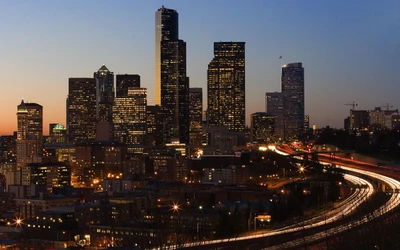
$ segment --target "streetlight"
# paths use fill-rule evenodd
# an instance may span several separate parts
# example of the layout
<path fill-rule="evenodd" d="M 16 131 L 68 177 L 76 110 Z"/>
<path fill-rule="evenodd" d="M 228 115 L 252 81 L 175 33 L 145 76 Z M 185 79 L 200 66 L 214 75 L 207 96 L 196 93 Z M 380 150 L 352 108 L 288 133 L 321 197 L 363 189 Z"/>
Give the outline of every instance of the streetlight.
<path fill-rule="evenodd" d="M 178 203 L 173 203 L 171 211 L 172 210 L 174 212 L 178 212 L 180 209 L 180 207 Z"/>

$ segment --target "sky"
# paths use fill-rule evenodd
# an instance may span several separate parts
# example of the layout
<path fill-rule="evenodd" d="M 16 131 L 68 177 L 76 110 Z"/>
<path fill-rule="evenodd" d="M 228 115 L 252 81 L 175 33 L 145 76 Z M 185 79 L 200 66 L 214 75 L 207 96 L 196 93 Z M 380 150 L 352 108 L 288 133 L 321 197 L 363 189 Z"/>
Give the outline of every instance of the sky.
<path fill-rule="evenodd" d="M 26 1 L 0 0 L 1 5 L 0 14 L 0 135 L 10 134 L 17 129 L 16 109 L 22 98 L 26 101 L 42 104 L 44 112 L 44 134 L 48 134 L 48 123 L 65 123 L 66 101 L 69 77 L 90 77 L 104 64 L 115 74 L 140 74 L 142 87 L 148 88 L 148 105 L 155 104 L 155 12 L 163 5 L 179 12 L 179 37 L 187 43 L 187 71 L 190 78 L 190 87 L 202 87 L 205 105 L 207 93 L 207 66 L 213 56 L 213 43 L 220 41 L 246 41 L 246 112 L 247 122 L 251 113 L 265 111 L 265 92 L 280 91 L 280 79 L 281 65 L 292 62 L 302 62 L 305 69 L 305 92 L 306 114 L 310 114 L 310 124 L 343 128 L 343 118 L 348 117 L 351 106 L 343 105 L 354 100 L 358 105 L 357 109 L 370 109 L 388 104 L 400 109 L 399 87 L 400 33 L 400 0 L 337 0 L 333 1 L 323 0 L 253 0 L 249 1 L 233 0 L 115 0 L 111 1 L 93 0 L 81 1 L 77 0 L 63 1 L 42 0 Z"/>

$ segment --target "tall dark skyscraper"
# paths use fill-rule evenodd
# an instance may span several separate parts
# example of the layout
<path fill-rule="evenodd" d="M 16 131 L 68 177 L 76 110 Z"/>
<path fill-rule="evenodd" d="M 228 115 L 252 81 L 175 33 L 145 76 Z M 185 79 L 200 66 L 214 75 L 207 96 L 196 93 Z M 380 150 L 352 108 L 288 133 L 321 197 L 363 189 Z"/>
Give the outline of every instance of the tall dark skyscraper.
<path fill-rule="evenodd" d="M 113 72 L 110 72 L 106 66 L 102 64 L 102 67 L 98 71 L 94 73 L 94 77 L 96 81 L 96 117 L 98 122 L 103 121 L 109 122 L 111 125 L 112 121 L 112 107 L 114 99 L 114 76 Z"/>
<path fill-rule="evenodd" d="M 203 97 L 202 88 L 190 88 L 189 91 L 189 106 L 190 134 L 190 141 L 192 144 L 199 141 L 200 146 L 201 144 L 202 130 L 203 118 L 202 120 L 203 112 Z"/>
<path fill-rule="evenodd" d="M 69 78 L 69 91 L 67 103 L 67 123 L 68 137 L 70 142 L 79 142 L 88 140 L 92 140 L 96 138 L 96 125 L 97 121 L 96 116 L 96 80 L 93 78 Z"/>
<path fill-rule="evenodd" d="M 282 87 L 284 118 L 284 136 L 285 140 L 293 140 L 300 139 L 304 132 L 305 99 L 304 94 L 304 69 L 301 62 L 286 64 L 282 68 L 282 76 L 281 81 Z"/>
<path fill-rule="evenodd" d="M 140 75 L 134 74 L 126 74 L 122 75 L 116 75 L 116 97 L 119 98 L 127 97 L 128 95 L 128 89 L 132 87 L 139 88 L 140 88 Z"/>
<path fill-rule="evenodd" d="M 178 138 L 181 143 L 189 143 L 189 79 L 186 74 L 186 44 L 183 40 L 179 40 L 178 31 L 178 14 L 175 10 L 167 9 L 163 7 L 156 12 L 156 104 L 159 104 L 169 112 L 172 120 L 171 129 L 171 137 Z"/>
<path fill-rule="evenodd" d="M 283 100 L 283 96 L 281 92 L 267 92 L 266 95 L 266 111 L 268 115 L 272 115 L 276 117 L 275 122 L 275 126 L 274 135 L 276 140 L 281 140 L 283 139 L 284 131 L 284 119 Z"/>
<path fill-rule="evenodd" d="M 163 146 L 171 139 L 170 132 L 171 117 L 168 111 L 164 108 L 158 105 L 152 106 L 147 106 L 147 133 L 146 137 L 147 141 L 146 144 L 149 146 Z"/>
<path fill-rule="evenodd" d="M 230 131 L 234 131 L 243 132 L 245 129 L 245 42 L 216 42 L 214 45 L 214 57 L 208 66 L 208 126 L 227 126 Z"/>
<path fill-rule="evenodd" d="M 155 76 L 156 82 L 156 105 L 161 105 L 161 41 L 176 41 L 179 39 L 178 12 L 172 9 L 168 9 L 163 6 L 159 9 L 158 9 L 156 13 L 156 17 L 155 19 L 156 23 L 155 36 L 155 52 L 156 78 Z"/>

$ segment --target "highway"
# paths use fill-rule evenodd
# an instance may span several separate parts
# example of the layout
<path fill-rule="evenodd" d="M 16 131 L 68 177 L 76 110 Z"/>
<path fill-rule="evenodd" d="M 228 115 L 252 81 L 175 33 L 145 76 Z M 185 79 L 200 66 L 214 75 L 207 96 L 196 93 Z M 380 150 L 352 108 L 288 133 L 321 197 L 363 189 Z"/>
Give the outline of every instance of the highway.
<path fill-rule="evenodd" d="M 349 172 L 352 172 L 370 177 L 370 178 L 377 179 L 383 182 L 393 191 L 390 198 L 384 205 L 372 212 L 372 218 L 378 217 L 392 210 L 400 205 L 400 194 L 396 193 L 395 190 L 399 190 L 400 186 L 400 182 L 394 179 L 368 170 L 358 169 L 342 165 L 336 165 L 340 168 Z M 365 215 L 357 220 L 343 224 L 339 226 L 305 237 L 300 239 L 289 241 L 285 243 L 277 245 L 272 247 L 264 248 L 266 250 L 283 249 L 287 249 L 296 248 L 305 244 L 314 242 L 322 239 L 328 235 L 332 235 L 337 234 L 355 227 L 367 222 L 371 219 L 369 215 Z M 287 156 L 287 153 L 277 150 L 276 152 Z M 332 163 L 326 162 L 319 162 L 326 165 L 330 165 Z"/>
<path fill-rule="evenodd" d="M 170 246 L 166 249 L 181 249 L 185 248 L 202 249 L 230 249 L 240 242 L 245 242 L 250 246 L 265 246 L 261 240 L 265 239 L 269 239 L 269 237 L 295 233 L 306 229 L 310 229 L 325 225 L 339 220 L 345 216 L 352 213 L 365 201 L 374 194 L 374 186 L 367 180 L 372 179 L 376 179 L 382 182 L 394 191 L 400 189 L 400 182 L 392 178 L 386 176 L 379 173 L 375 173 L 370 170 L 359 169 L 350 167 L 350 164 L 345 164 L 336 166 L 348 172 L 343 177 L 349 182 L 358 186 L 350 196 L 337 204 L 329 211 L 322 211 L 312 218 L 276 229 L 272 229 L 266 232 L 255 232 L 251 235 L 241 236 L 234 238 L 229 238 L 199 242 L 188 243 L 181 245 Z M 291 240 L 281 244 L 263 249 L 284 249 L 297 248 L 302 245 L 314 242 L 322 239 L 328 235 L 333 235 L 355 227 L 369 221 L 370 217 L 367 215 L 351 222 L 344 222 L 344 223 L 329 229 L 325 229 L 312 235 L 297 239 Z M 375 218 L 388 212 L 400 205 L 400 194 L 392 192 L 389 200 L 379 208 L 374 211 L 372 216 Z M 275 152 L 284 155 L 288 154 L 275 148 Z M 319 162 L 322 164 L 330 165 L 330 162 Z"/>
<path fill-rule="evenodd" d="M 206 249 L 212 247 L 222 246 L 226 244 L 231 244 L 240 241 L 249 241 L 262 238 L 279 235 L 296 232 L 306 229 L 314 228 L 320 226 L 336 221 L 351 213 L 360 205 L 372 195 L 374 191 L 372 184 L 368 181 L 360 177 L 349 174 L 345 174 L 344 177 L 348 182 L 358 186 L 363 186 L 366 188 L 356 188 L 354 192 L 347 198 L 337 203 L 329 212 L 323 211 L 310 219 L 283 227 L 271 230 L 267 232 L 259 233 L 255 232 L 251 235 L 242 236 L 234 238 L 229 238 L 199 242 L 187 243 L 183 245 L 170 246 L 168 249 L 197 248 L 196 249 L 202 248 Z"/>

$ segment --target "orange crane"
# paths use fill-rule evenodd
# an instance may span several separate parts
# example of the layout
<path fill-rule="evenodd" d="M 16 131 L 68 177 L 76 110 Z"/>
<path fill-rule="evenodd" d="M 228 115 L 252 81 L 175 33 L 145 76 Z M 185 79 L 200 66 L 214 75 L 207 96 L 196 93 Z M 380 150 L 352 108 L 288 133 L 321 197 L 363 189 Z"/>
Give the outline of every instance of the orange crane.
<path fill-rule="evenodd" d="M 355 106 L 356 107 L 359 105 L 354 101 L 351 103 L 345 103 L 344 105 L 352 106 L 352 110 L 355 110 Z"/>

